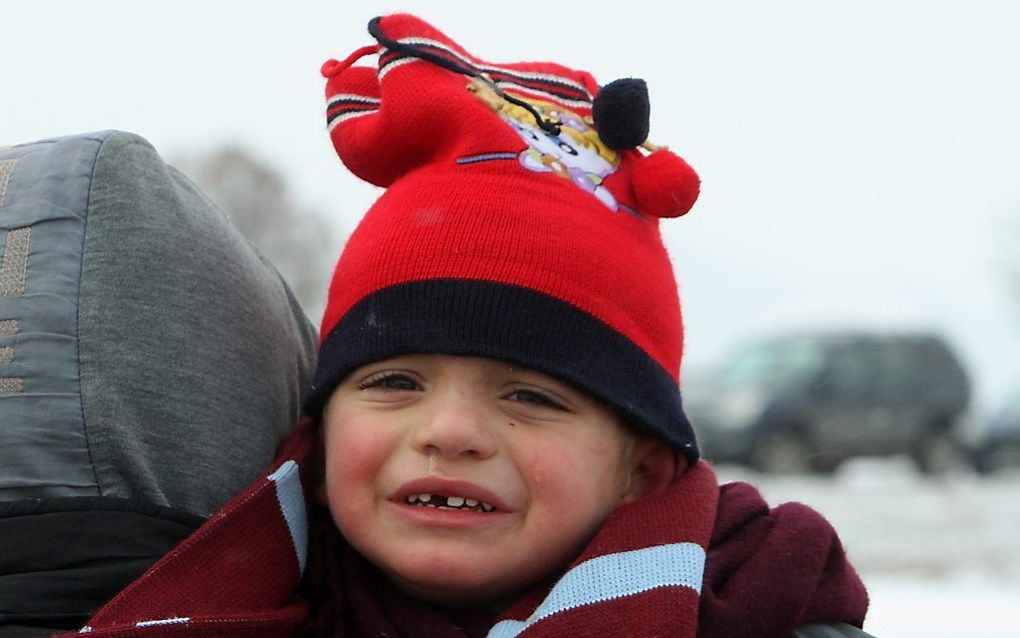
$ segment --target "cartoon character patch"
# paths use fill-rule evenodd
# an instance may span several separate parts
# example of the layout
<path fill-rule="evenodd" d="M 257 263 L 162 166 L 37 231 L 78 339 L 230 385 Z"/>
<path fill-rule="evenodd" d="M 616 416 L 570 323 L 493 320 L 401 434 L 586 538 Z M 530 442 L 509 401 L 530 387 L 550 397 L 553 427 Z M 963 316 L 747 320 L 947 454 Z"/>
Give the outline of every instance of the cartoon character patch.
<path fill-rule="evenodd" d="M 577 186 L 592 194 L 612 211 L 617 211 L 619 206 L 614 196 L 603 184 L 604 179 L 616 171 L 620 163 L 620 155 L 605 145 L 587 121 L 570 111 L 550 102 L 528 101 L 541 116 L 562 123 L 559 135 L 543 130 L 537 125 L 533 114 L 523 107 L 507 101 L 482 80 L 475 78 L 467 88 L 517 132 L 528 147 L 518 153 L 492 153 L 458 159 L 461 164 L 516 157 L 524 168 L 538 173 L 553 173 L 572 182 Z"/>

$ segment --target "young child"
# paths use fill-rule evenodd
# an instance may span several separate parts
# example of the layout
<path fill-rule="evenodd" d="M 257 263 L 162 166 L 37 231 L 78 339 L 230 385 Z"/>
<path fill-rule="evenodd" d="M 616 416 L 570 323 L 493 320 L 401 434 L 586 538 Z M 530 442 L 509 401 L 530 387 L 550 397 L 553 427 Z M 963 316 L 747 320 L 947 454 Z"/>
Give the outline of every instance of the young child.
<path fill-rule="evenodd" d="M 649 108 L 643 82 L 626 79 L 600 87 L 589 74 L 551 63 L 489 64 L 414 16 L 393 15 L 369 23 L 377 44 L 325 65 L 328 128 L 342 162 L 361 178 L 387 189 L 351 236 L 334 273 L 323 324 L 318 364 L 305 409 L 311 419 L 297 430 L 275 469 L 93 619 L 88 631 L 113 631 L 134 624 L 136 635 L 257 635 L 388 636 L 469 637 L 621 636 L 718 637 L 859 636 L 868 600 L 831 527 L 811 509 L 793 504 L 770 510 L 751 486 L 718 486 L 682 410 L 679 377 L 683 333 L 674 273 L 659 234 L 659 219 L 685 214 L 697 198 L 699 178 L 677 155 L 647 143 Z M 317 494 L 301 600 L 291 595 L 306 566 L 305 511 L 296 478 L 301 465 L 306 491 Z M 378 68 L 353 64 L 367 54 L 378 54 Z"/>

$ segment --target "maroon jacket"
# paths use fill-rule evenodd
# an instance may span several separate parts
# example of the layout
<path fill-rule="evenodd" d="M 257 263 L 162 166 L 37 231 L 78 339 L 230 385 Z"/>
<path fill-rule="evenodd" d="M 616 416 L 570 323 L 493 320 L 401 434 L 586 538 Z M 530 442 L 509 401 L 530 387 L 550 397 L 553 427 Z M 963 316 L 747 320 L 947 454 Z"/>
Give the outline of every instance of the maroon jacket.
<path fill-rule="evenodd" d="M 316 581 L 313 598 L 328 598 L 329 614 L 310 614 L 309 605 L 297 595 L 308 555 L 307 508 L 299 468 L 308 464 L 316 437 L 307 422 L 288 441 L 273 468 L 93 616 L 84 631 L 97 636 L 175 637 L 327 635 L 360 638 L 365 636 L 539 638 L 598 634 L 603 637 L 666 636 L 672 638 L 789 637 L 797 627 L 816 622 L 842 622 L 861 627 L 867 605 L 866 593 L 831 526 L 817 513 L 801 504 L 787 504 L 770 510 L 753 487 L 738 483 L 718 487 L 711 467 L 699 461 L 670 489 L 619 509 L 557 582 L 539 585 L 500 615 L 448 610 L 406 597 L 392 587 L 336 534 L 329 556 L 318 555 L 318 561 L 329 561 L 326 579 Z"/>

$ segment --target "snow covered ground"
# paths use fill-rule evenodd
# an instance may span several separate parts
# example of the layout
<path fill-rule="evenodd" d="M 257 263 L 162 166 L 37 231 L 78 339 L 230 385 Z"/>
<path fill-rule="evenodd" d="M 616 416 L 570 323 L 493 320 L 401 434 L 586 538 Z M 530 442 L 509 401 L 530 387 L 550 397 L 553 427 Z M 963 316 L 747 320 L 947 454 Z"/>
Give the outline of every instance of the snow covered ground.
<path fill-rule="evenodd" d="M 991 477 L 961 475 L 935 480 L 920 475 L 908 459 L 875 460 L 863 459 L 844 464 L 834 476 L 767 476 L 736 467 L 719 467 L 720 480 L 745 480 L 757 484 L 771 503 L 795 500 L 807 503 L 824 514 L 839 531 L 850 558 L 869 587 L 871 605 L 865 629 L 880 638 L 1020 638 L 1020 474 Z"/>

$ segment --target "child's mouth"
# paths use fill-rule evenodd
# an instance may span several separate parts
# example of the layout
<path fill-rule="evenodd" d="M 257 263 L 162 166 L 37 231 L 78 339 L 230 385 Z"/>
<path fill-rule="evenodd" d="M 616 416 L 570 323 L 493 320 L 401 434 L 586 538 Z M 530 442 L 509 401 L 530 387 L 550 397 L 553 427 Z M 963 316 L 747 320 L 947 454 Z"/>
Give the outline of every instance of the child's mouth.
<path fill-rule="evenodd" d="M 405 502 L 409 505 L 420 507 L 426 507 L 449 510 L 460 510 L 473 511 L 481 513 L 487 513 L 493 511 L 494 507 L 490 504 L 483 501 L 478 501 L 473 499 L 456 496 L 448 496 L 432 494 L 412 494 L 405 497 Z"/>

